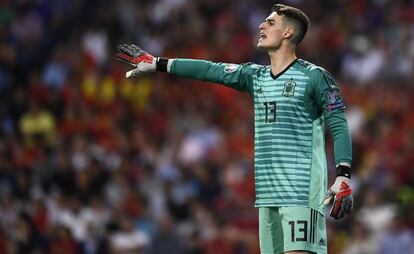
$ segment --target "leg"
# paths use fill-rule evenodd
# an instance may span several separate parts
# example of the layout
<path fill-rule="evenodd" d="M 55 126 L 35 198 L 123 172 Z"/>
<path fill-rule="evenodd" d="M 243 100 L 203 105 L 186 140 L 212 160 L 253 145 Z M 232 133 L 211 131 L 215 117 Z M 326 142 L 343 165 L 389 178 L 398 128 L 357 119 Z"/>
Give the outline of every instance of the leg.
<path fill-rule="evenodd" d="M 281 219 L 278 212 L 279 208 L 273 207 L 259 207 L 259 232 L 260 254 L 267 254 L 282 253 L 284 249 L 283 232 L 283 228 L 281 223 Z"/>
<path fill-rule="evenodd" d="M 284 253 L 294 254 L 295 253 L 312 253 L 325 254 L 327 253 L 326 242 L 326 228 L 324 215 L 313 209 L 306 207 L 281 207 L 279 210 L 284 237 Z"/>
<path fill-rule="evenodd" d="M 261 254 L 278 254 L 282 253 L 287 254 L 327 254 L 326 237 L 326 228 L 324 215 L 313 209 L 305 207 L 259 207 L 259 236 L 260 250 Z"/>

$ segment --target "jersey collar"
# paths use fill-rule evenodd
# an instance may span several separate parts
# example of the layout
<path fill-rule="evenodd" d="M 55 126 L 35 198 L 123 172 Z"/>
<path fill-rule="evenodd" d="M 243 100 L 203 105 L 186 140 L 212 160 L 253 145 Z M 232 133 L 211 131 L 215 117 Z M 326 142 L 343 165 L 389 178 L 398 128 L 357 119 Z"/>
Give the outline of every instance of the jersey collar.
<path fill-rule="evenodd" d="M 276 79 L 289 69 L 289 68 L 295 64 L 298 59 L 297 57 L 296 59 L 291 62 L 288 66 L 276 75 L 273 74 L 271 68 L 270 69 L 270 75 L 274 81 Z"/>

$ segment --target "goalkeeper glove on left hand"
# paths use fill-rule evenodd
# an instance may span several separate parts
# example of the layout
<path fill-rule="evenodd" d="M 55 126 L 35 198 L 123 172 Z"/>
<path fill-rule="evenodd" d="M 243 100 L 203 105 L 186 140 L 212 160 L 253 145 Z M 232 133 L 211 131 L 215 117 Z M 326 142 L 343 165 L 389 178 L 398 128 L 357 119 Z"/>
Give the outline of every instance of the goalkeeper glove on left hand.
<path fill-rule="evenodd" d="M 139 47 L 133 44 L 130 45 L 124 44 L 118 46 L 118 51 L 119 51 L 116 55 L 116 59 L 127 63 L 137 68 L 127 72 L 126 75 L 127 78 L 136 77 L 142 74 L 147 73 L 154 72 L 157 68 L 157 59 Z"/>
<path fill-rule="evenodd" d="M 350 181 L 350 168 L 345 166 L 339 165 L 337 169 L 338 173 L 335 181 L 326 194 L 323 203 L 324 205 L 328 205 L 333 197 L 334 201 L 330 212 L 330 216 L 336 219 L 340 219 L 343 218 L 345 214 L 350 214 L 352 210 L 353 205 L 353 201 L 352 190 L 349 183 Z"/>

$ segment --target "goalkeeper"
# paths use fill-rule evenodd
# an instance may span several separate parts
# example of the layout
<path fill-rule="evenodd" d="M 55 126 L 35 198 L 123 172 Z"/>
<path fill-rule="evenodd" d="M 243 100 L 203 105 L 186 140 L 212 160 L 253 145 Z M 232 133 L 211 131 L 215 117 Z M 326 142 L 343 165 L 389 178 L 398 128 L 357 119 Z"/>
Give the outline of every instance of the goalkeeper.
<path fill-rule="evenodd" d="M 275 3 L 270 14 L 260 26 L 260 36 L 257 47 L 268 52 L 271 65 L 265 66 L 250 63 L 240 64 L 227 64 L 200 60 L 156 58 L 135 45 L 119 45 L 117 59 L 133 65 L 134 69 L 126 73 L 127 78 L 137 77 L 142 74 L 157 71 L 166 72 L 175 76 L 219 83 L 250 94 L 254 102 L 255 144 L 255 178 L 256 200 L 255 205 L 259 210 L 259 237 L 261 254 L 290 253 L 327 253 L 327 244 L 325 218 L 324 214 L 325 206 L 334 200 L 329 215 L 338 220 L 351 212 L 353 199 L 350 185 L 352 153 L 351 148 L 351 140 L 344 112 L 345 106 L 337 85 L 332 76 L 326 70 L 296 57 L 296 47 L 302 41 L 309 27 L 309 18 L 301 11 L 293 7 Z M 336 180 L 327 192 L 327 166 L 324 132 L 325 125 L 329 130 L 334 142 L 334 154 L 337 172 Z"/>

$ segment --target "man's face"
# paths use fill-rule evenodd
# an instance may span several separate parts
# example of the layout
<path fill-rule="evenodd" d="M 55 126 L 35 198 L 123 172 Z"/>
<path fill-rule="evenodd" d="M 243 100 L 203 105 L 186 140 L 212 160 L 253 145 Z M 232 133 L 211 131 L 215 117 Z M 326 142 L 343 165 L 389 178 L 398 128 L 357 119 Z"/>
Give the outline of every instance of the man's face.
<path fill-rule="evenodd" d="M 286 27 L 283 23 L 283 17 L 279 15 L 275 12 L 272 12 L 259 27 L 260 31 L 260 36 L 257 45 L 258 48 L 268 50 L 274 49 L 278 49 L 284 37 L 284 32 L 286 31 Z"/>

